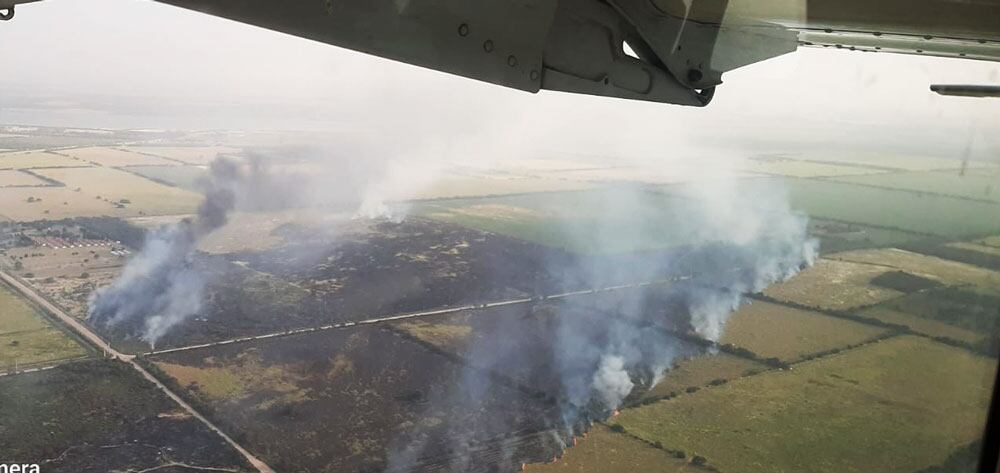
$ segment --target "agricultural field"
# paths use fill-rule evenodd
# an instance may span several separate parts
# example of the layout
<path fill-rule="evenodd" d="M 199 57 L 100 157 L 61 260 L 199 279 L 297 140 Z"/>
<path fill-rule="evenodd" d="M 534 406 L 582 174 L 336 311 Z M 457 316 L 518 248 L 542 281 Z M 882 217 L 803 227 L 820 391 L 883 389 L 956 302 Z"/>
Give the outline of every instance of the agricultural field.
<path fill-rule="evenodd" d="M 900 313 L 923 319 L 924 324 L 912 323 L 926 330 L 936 327 L 933 322 L 946 324 L 958 330 L 930 332 L 931 336 L 939 336 L 965 341 L 978 342 L 988 337 L 995 338 L 1000 334 L 1000 320 L 997 316 L 997 310 L 1000 306 L 1000 296 L 978 293 L 961 287 L 945 287 L 911 294 L 879 304 L 876 308 L 889 311 L 891 315 Z M 887 314 L 876 311 L 875 316 Z"/>
<path fill-rule="evenodd" d="M 978 253 L 993 257 L 1000 257 L 1000 247 L 966 242 L 952 242 L 944 245 L 948 247 Z"/>
<path fill-rule="evenodd" d="M 902 295 L 902 292 L 872 285 L 871 280 L 893 269 L 878 265 L 830 259 L 819 259 L 815 265 L 803 271 L 790 280 L 773 285 L 764 290 L 764 295 L 782 301 L 819 309 L 836 310 L 846 310 L 858 307 L 872 305 Z"/>
<path fill-rule="evenodd" d="M 0 215 L 14 221 L 32 221 L 44 219 L 57 219 L 80 216 L 121 215 L 124 211 L 115 207 L 112 202 L 96 199 L 95 197 L 67 187 L 37 187 L 33 188 L 6 188 L 0 189 Z"/>
<path fill-rule="evenodd" d="M 116 148 L 106 147 L 90 147 L 86 148 L 74 148 L 61 150 L 56 153 L 65 155 L 100 166 L 111 167 L 138 166 L 161 165 L 175 165 L 180 163 L 158 157 L 125 151 Z"/>
<path fill-rule="evenodd" d="M 467 197 L 497 196 L 502 195 L 547 192 L 572 191 L 593 188 L 586 183 L 541 177 L 495 176 L 487 177 L 477 176 L 446 175 L 434 179 L 431 183 L 406 195 L 400 195 L 399 198 L 410 200 L 431 200 Z"/>
<path fill-rule="evenodd" d="M 996 248 L 1000 248 L 1000 235 L 994 235 L 982 239 L 977 241 L 983 245 L 992 247 Z"/>
<path fill-rule="evenodd" d="M 201 470 L 239 472 L 254 471 L 239 454 L 200 422 L 189 415 L 131 368 L 123 363 L 105 360 L 92 360 L 65 364 L 50 370 L 0 378 L 0 446 L 0 461 L 39 463 L 42 471 L 71 473 L 87 471 L 186 471 Z"/>
<path fill-rule="evenodd" d="M 5 285 L 0 282 L 0 372 L 15 368 L 20 369 L 30 368 L 64 360 L 83 357 L 88 354 L 86 349 L 60 328 L 45 319 L 38 309 Z"/>
<path fill-rule="evenodd" d="M 6 153 L 0 155 L 0 169 L 25 169 L 59 167 L 81 167 L 91 165 L 87 162 L 59 154 L 41 151 L 28 151 L 30 152 Z"/>
<path fill-rule="evenodd" d="M 56 303 L 70 315 L 82 319 L 85 315 L 89 296 L 96 288 L 109 284 L 119 275 L 125 262 L 125 255 L 112 253 L 121 246 L 100 246 L 72 248 L 30 247 L 14 248 L 6 251 L 8 260 L 20 263 L 22 269 L 15 271 L 20 277 L 29 281 L 34 288 Z"/>
<path fill-rule="evenodd" d="M 713 178 L 712 168 L 701 163 L 696 166 L 676 162 L 666 166 L 658 164 L 652 165 L 624 165 L 595 169 L 581 169 L 546 172 L 547 176 L 564 180 L 597 184 L 655 185 L 661 185 L 685 183 L 702 179 Z M 749 177 L 756 175 L 746 172 L 734 171 L 730 177 Z"/>
<path fill-rule="evenodd" d="M 17 170 L 0 170 L 0 188 L 9 187 L 34 187 L 47 186 L 51 184 L 28 173 Z"/>
<path fill-rule="evenodd" d="M 121 170 L 101 167 L 54 169 L 35 170 L 39 174 L 63 183 L 70 189 L 80 189 L 77 199 L 87 199 L 107 202 L 120 211 L 109 215 L 157 215 L 191 213 L 202 200 L 202 196 L 192 192 L 159 184 Z"/>
<path fill-rule="evenodd" d="M 626 472 L 689 473 L 704 473 L 703 469 L 693 466 L 685 459 L 678 459 L 664 451 L 634 438 L 614 432 L 604 425 L 595 424 L 585 436 L 577 437 L 575 445 L 565 451 L 562 456 L 549 463 L 528 464 L 523 471 L 530 473 L 593 473 Z"/>
<path fill-rule="evenodd" d="M 236 437 L 278 471 L 376 471 L 403 465 L 449 465 L 461 458 L 472 470 L 501 468 L 508 471 L 520 463 L 553 458 L 558 452 L 554 445 L 540 445 L 533 435 L 547 425 L 545 419 L 559 414 L 550 407 L 520 392 L 494 383 L 488 379 L 393 333 L 373 326 L 234 345 L 220 346 L 205 350 L 156 356 L 150 360 L 227 429 L 240 434 Z M 447 439 L 460 431 L 466 447 L 456 451 Z M 493 448 L 512 447 L 513 456 L 505 459 Z M 461 388 L 464 379 L 478 387 L 475 393 Z"/>
<path fill-rule="evenodd" d="M 724 380 L 729 381 L 752 373 L 765 371 L 770 368 L 764 364 L 744 358 L 722 352 L 704 355 L 681 360 L 677 362 L 667 371 L 662 374 L 662 379 L 643 394 L 643 399 L 656 399 L 666 397 L 673 397 L 693 388 L 701 388 L 717 380 Z"/>
<path fill-rule="evenodd" d="M 884 305 L 880 304 L 860 311 L 860 315 L 872 318 L 890 324 L 904 326 L 913 332 L 931 337 L 947 339 L 974 346 L 982 343 L 986 338 L 988 334 L 966 329 L 944 322 L 889 308 L 888 304 Z"/>
<path fill-rule="evenodd" d="M 912 191 L 918 194 L 923 193 L 940 194 L 965 198 L 1000 202 L 1000 167 L 992 167 L 961 170 L 909 172 L 900 172 L 878 175 L 844 176 L 831 178 L 836 181 Z"/>
<path fill-rule="evenodd" d="M 720 342 L 748 350 L 761 358 L 775 358 L 783 362 L 790 363 L 815 354 L 846 348 L 866 342 L 885 334 L 886 329 L 826 315 L 811 311 L 797 309 L 762 301 L 753 301 L 734 312 L 727 321 L 724 334 Z"/>
<path fill-rule="evenodd" d="M 972 286 L 982 291 L 1000 293 L 1000 273 L 982 268 L 959 262 L 897 249 L 881 249 L 879 250 L 859 250 L 840 253 L 827 256 L 843 262 L 852 262 L 900 270 L 939 281 L 946 285 L 963 285 Z"/>
<path fill-rule="evenodd" d="M 154 182 L 194 192 L 201 192 L 203 188 L 202 181 L 208 177 L 207 168 L 200 166 L 131 166 L 126 170 L 144 177 Z"/>
<path fill-rule="evenodd" d="M 582 253 L 619 253 L 629 251 L 664 249 L 679 246 L 695 238 L 674 223 L 683 215 L 683 200 L 663 194 L 626 189 L 611 188 L 582 192 L 567 192 L 474 199 L 457 199 L 422 203 L 414 206 L 414 213 L 434 219 Z M 632 211 L 627 213 L 617 212 L 615 207 L 622 202 L 633 204 Z"/>
<path fill-rule="evenodd" d="M 861 152 L 855 151 L 847 152 L 815 150 L 804 156 L 790 156 L 790 159 L 798 159 L 816 162 L 845 165 L 859 167 L 868 167 L 891 171 L 908 171 L 957 170 L 964 166 L 961 158 L 950 159 L 932 156 L 909 154 L 897 154 L 881 152 Z M 981 166 L 987 163 L 975 162 L 973 166 Z"/>
<path fill-rule="evenodd" d="M 907 191 L 882 189 L 826 180 L 783 178 L 784 184 L 788 191 L 792 207 L 813 217 L 877 226 L 956 239 L 968 236 L 978 236 L 1000 232 L 1000 205 L 952 197 L 922 194 Z"/>
<path fill-rule="evenodd" d="M 820 240 L 820 254 L 825 254 L 857 249 L 879 247 L 892 247 L 925 240 L 926 236 L 903 231 L 821 219 L 811 218 L 808 224 L 809 234 Z"/>
<path fill-rule="evenodd" d="M 878 178 L 877 174 L 886 172 L 873 168 L 827 163 L 804 161 L 775 157 L 773 158 L 754 158 L 744 163 L 742 167 L 745 171 L 760 174 L 781 176 L 810 178 L 821 177 L 868 175 L 875 175 L 874 178 Z"/>
<path fill-rule="evenodd" d="M 240 154 L 241 150 L 240 148 L 228 146 L 130 146 L 123 148 L 134 153 L 146 155 L 150 155 L 173 161 L 177 161 L 191 165 L 206 165 L 216 158 L 219 154 L 228 155 Z"/>
<path fill-rule="evenodd" d="M 996 361 L 917 337 L 901 336 L 832 356 L 799 364 L 789 371 L 771 371 L 623 412 L 610 423 L 646 441 L 706 458 L 708 465 L 724 471 L 765 472 L 782 471 L 844 472 L 849 471 L 911 472 L 943 463 L 955 449 L 977 439 L 985 423 L 984 413 L 988 407 Z"/>

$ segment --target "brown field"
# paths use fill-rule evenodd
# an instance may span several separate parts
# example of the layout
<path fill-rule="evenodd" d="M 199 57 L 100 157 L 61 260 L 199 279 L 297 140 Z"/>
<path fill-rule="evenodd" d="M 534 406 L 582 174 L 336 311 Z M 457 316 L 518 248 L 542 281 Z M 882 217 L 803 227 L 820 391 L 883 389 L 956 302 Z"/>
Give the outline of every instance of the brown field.
<path fill-rule="evenodd" d="M 90 168 L 54 169 L 37 170 L 40 175 L 65 183 L 68 189 L 81 189 L 80 196 L 85 199 L 94 200 L 102 199 L 113 202 L 120 202 L 123 198 L 131 202 L 124 204 L 126 208 L 109 215 L 156 215 L 192 213 L 202 199 L 201 195 L 192 192 L 159 184 L 123 171 L 102 167 Z"/>
<path fill-rule="evenodd" d="M 16 170 L 0 170 L 0 188 L 12 186 L 46 186 L 48 183 L 30 174 Z"/>
<path fill-rule="evenodd" d="M 881 249 L 879 250 L 861 250 L 851 251 L 829 255 L 828 258 L 844 261 L 849 261 L 894 268 L 922 276 L 938 280 L 947 285 L 970 285 L 993 292 L 1000 291 L 1000 273 L 967 264 L 897 249 Z"/>
<path fill-rule="evenodd" d="M 755 301 L 743 306 L 730 317 L 726 324 L 721 343 L 729 344 L 746 349 L 763 358 L 776 358 L 786 362 L 794 362 L 808 355 L 858 344 L 872 339 L 885 333 L 886 329 L 848 320 L 833 317 L 810 311 L 802 310 L 762 301 Z"/>
<path fill-rule="evenodd" d="M 67 187 L 46 187 L 42 188 L 8 188 L 0 189 L 0 215 L 14 221 L 32 221 L 44 219 L 55 219 L 79 216 L 99 216 L 104 215 L 115 216 L 127 213 L 125 209 L 117 209 L 109 202 L 95 199 L 94 196 L 75 191 Z M 41 201 L 30 203 L 26 201 L 30 198 L 41 199 Z"/>
<path fill-rule="evenodd" d="M 902 325 L 917 333 L 933 337 L 943 337 L 953 340 L 973 344 L 983 341 L 987 336 L 983 333 L 973 331 L 931 319 L 925 318 L 879 306 L 875 306 L 861 311 L 861 315 L 874 318 L 887 323 Z"/>
<path fill-rule="evenodd" d="M 216 158 L 220 154 L 237 154 L 241 152 L 240 148 L 225 146 L 194 146 L 190 147 L 182 146 L 132 146 L 124 148 L 137 153 L 157 156 L 168 159 L 196 165 L 203 165 L 207 164 Z"/>
<path fill-rule="evenodd" d="M 973 355 L 966 351 L 914 336 L 901 336 L 829 357 L 795 365 L 791 370 L 780 370 L 740 379 L 669 400 L 624 411 L 610 422 L 649 442 L 660 442 L 665 448 L 705 456 L 709 465 L 722 471 L 741 472 L 805 471 L 838 473 L 848 471 L 911 472 L 942 463 L 954 450 L 980 437 L 989 403 L 996 360 Z"/>
<path fill-rule="evenodd" d="M 622 472 L 650 472 L 663 473 L 686 472 L 704 472 L 704 470 L 693 466 L 686 460 L 674 458 L 664 451 L 627 435 L 613 432 L 605 425 L 595 424 L 585 437 L 577 437 L 577 444 L 563 452 L 562 456 L 553 462 L 545 463 L 527 464 L 523 471 L 535 473 L 599 473 Z"/>
<path fill-rule="evenodd" d="M 891 270 L 886 267 L 828 259 L 824 258 L 817 261 L 814 266 L 803 271 L 788 281 L 768 287 L 763 294 L 775 299 L 811 307 L 834 310 L 844 310 L 873 304 L 904 294 L 898 291 L 869 285 L 873 278 Z M 830 255 L 835 258 L 845 253 Z"/>
<path fill-rule="evenodd" d="M 118 276 L 125 261 L 124 257 L 110 254 L 110 247 L 72 248 L 23 247 L 6 250 L 9 257 L 16 257 L 23 265 L 23 270 L 17 273 L 23 277 L 30 272 L 33 276 L 30 280 L 32 286 L 73 316 L 83 318 L 86 314 L 87 298 L 94 289 L 110 283 Z"/>
<path fill-rule="evenodd" d="M 138 165 L 171 165 L 179 163 L 158 157 L 140 154 L 113 148 L 105 147 L 89 147 L 87 148 L 77 148 L 62 150 L 58 153 L 63 154 L 85 161 L 102 166 L 115 167 Z"/>
<path fill-rule="evenodd" d="M 52 167 L 66 167 L 89 166 L 88 162 L 57 154 L 40 151 L 31 151 L 29 152 L 7 153 L 0 155 L 0 169 L 22 169 Z"/>
<path fill-rule="evenodd" d="M 643 398 L 657 398 L 682 393 L 689 388 L 704 386 L 717 379 L 731 380 L 743 376 L 749 371 L 763 371 L 769 367 L 754 361 L 724 353 L 719 353 L 712 355 L 705 355 L 683 360 L 677 363 L 668 371 L 664 374 L 662 380 L 644 394 Z"/>

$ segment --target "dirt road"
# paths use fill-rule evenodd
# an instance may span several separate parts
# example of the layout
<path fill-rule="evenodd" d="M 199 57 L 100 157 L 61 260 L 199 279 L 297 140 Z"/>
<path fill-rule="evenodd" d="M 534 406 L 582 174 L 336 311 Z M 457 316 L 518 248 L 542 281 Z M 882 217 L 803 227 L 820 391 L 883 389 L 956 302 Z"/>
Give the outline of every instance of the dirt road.
<path fill-rule="evenodd" d="M 73 318 L 41 296 L 28 286 L 5 272 L 0 271 L 0 279 L 13 287 L 26 297 L 43 307 L 73 331 L 106 354 L 106 356 L 127 362 L 146 379 L 155 385 L 182 408 L 217 434 L 247 459 L 249 463 L 261 473 L 274 473 L 273 469 L 253 455 L 207 419 L 135 361 L 135 356 L 120 353 L 87 326 Z"/>

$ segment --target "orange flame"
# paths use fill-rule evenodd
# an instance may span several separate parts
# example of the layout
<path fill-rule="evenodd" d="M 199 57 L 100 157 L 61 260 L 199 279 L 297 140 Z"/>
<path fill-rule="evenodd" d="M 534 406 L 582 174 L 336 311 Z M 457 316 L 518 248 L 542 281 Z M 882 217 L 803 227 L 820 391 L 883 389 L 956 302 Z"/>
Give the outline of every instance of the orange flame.
<path fill-rule="evenodd" d="M 616 409 L 615 409 L 612 414 L 612 417 L 617 417 L 620 413 L 620 411 Z"/>

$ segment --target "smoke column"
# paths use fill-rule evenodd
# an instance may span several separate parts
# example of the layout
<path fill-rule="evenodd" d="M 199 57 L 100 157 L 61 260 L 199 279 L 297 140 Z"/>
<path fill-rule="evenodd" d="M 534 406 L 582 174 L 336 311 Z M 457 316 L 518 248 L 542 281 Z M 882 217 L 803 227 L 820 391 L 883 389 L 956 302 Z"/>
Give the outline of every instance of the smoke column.
<path fill-rule="evenodd" d="M 218 158 L 211 163 L 209 177 L 205 184 L 205 197 L 195 217 L 150 232 L 141 251 L 127 263 L 121 275 L 110 285 L 96 291 L 89 300 L 88 318 L 91 322 L 108 327 L 127 324 L 139 338 L 152 346 L 173 327 L 200 311 L 205 283 L 204 276 L 194 268 L 193 256 L 199 240 L 226 223 L 228 215 L 235 207 L 237 200 L 247 183 L 261 183 L 261 166 L 252 162 L 248 169 L 233 160 Z"/>

